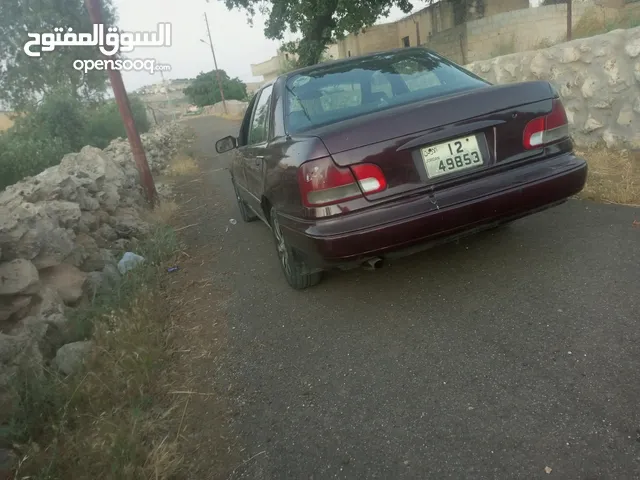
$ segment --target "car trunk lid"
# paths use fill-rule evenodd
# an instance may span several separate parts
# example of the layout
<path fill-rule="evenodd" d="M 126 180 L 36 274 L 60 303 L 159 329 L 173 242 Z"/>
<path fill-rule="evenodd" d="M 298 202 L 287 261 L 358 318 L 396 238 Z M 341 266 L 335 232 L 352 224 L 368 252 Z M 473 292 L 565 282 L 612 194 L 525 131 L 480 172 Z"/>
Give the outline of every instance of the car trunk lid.
<path fill-rule="evenodd" d="M 523 132 L 531 120 L 549 112 L 556 93 L 548 82 L 536 81 L 516 84 L 484 87 L 435 99 L 404 105 L 315 128 L 305 133 L 321 138 L 337 165 L 349 166 L 359 163 L 372 163 L 378 165 L 385 175 L 388 187 L 385 191 L 368 196 L 369 201 L 429 186 L 435 189 L 439 185 L 454 182 L 480 174 L 501 163 L 538 156 L 544 153 L 542 149 L 527 149 L 523 144 Z M 448 170 L 453 161 L 454 170 Z"/>

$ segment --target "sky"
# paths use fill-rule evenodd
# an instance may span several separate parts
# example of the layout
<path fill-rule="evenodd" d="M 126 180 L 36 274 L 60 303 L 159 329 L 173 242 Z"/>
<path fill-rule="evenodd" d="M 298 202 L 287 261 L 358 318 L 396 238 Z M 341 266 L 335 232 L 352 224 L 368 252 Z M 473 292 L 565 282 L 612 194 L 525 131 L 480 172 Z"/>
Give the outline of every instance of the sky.
<path fill-rule="evenodd" d="M 159 63 L 172 65 L 172 72 L 164 73 L 165 79 L 176 78 L 192 78 L 199 74 L 214 69 L 213 60 L 209 46 L 199 40 L 208 38 L 204 16 L 205 11 L 208 17 L 218 67 L 224 70 L 232 77 L 238 77 L 246 82 L 260 81 L 261 77 L 252 77 L 250 65 L 262 62 L 274 56 L 279 46 L 278 42 L 265 39 L 263 34 L 265 17 L 259 14 L 254 18 L 253 27 L 249 25 L 246 14 L 242 11 L 229 11 L 221 0 L 167 0 L 113 0 L 119 15 L 118 28 L 127 31 L 143 31 L 156 32 L 158 23 L 172 22 L 172 43 L 170 47 L 155 47 L 137 48 L 128 54 L 129 58 L 153 58 Z M 127 90 L 132 91 L 142 86 L 160 82 L 160 73 L 152 75 L 145 72 L 123 72 L 123 77 Z M 393 21 L 405 16 L 399 9 L 394 9 L 389 16 L 381 21 Z M 426 3 L 414 0 L 415 11 L 423 8 Z"/>

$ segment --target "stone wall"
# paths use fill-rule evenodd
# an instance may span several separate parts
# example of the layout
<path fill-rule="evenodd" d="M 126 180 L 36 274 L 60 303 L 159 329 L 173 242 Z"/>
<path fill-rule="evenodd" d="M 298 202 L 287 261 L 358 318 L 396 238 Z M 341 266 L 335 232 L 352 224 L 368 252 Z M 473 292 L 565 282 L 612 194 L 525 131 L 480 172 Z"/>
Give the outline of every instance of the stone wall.
<path fill-rule="evenodd" d="M 142 219 L 145 202 L 138 181 L 138 175 L 127 140 L 115 139 L 104 151 L 87 145 L 78 153 L 66 154 L 59 164 L 9 187 L 0 193 L 0 390 L 24 363 L 40 369 L 53 358 L 64 342 L 70 310 L 84 301 L 102 286 L 118 281 L 117 254 L 132 247 L 138 238 L 148 233 L 149 225 Z M 166 167 L 168 159 L 176 152 L 185 137 L 185 126 L 172 122 L 141 136 L 152 172 L 159 173 Z"/>
<path fill-rule="evenodd" d="M 587 147 L 603 141 L 609 148 L 640 148 L 640 27 L 627 30 L 616 30 L 606 34 L 564 43 L 543 50 L 523 52 L 471 63 L 466 68 L 493 83 L 508 83 L 535 80 L 549 80 L 558 90 L 563 100 L 572 129 L 572 134 L 577 145 Z"/>

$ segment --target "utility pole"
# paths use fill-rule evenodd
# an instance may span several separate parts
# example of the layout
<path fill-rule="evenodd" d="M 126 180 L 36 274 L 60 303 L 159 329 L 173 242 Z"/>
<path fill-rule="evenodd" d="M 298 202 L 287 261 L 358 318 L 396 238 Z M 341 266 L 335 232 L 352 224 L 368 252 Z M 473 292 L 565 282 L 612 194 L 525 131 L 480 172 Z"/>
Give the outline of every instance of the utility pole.
<path fill-rule="evenodd" d="M 567 0 L 567 41 L 573 40 L 572 39 L 572 0 Z"/>
<path fill-rule="evenodd" d="M 215 54 L 210 32 L 209 24 L 206 12 L 205 11 L 204 16 L 207 28 L 208 36 L 209 40 L 209 44 L 213 58 L 215 70 L 216 70 L 216 74 L 218 85 L 225 114 L 228 114 L 227 108 L 225 100 L 223 91 L 223 87 L 221 77 L 218 68 Z"/>
<path fill-rule="evenodd" d="M 147 199 L 152 206 L 154 205 L 157 193 L 141 140 L 133 118 L 129 101 L 120 71 L 108 68 L 108 74 L 112 88 L 126 131 L 136 165 L 140 175 L 140 179 L 146 194 Z M 85 4 L 89 13 L 90 18 L 93 24 L 103 24 L 102 18 L 100 0 L 85 0 Z"/>

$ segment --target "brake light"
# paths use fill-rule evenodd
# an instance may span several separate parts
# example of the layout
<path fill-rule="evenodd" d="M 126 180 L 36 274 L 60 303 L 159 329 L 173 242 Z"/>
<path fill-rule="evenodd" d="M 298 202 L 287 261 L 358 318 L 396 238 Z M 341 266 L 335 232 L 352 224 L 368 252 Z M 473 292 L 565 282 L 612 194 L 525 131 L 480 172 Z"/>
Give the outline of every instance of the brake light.
<path fill-rule="evenodd" d="M 387 185 L 386 179 L 381 169 L 376 164 L 360 164 L 352 166 L 352 169 L 363 193 L 368 194 L 376 193 L 386 189 Z"/>
<path fill-rule="evenodd" d="M 548 114 L 542 117 L 538 117 L 528 122 L 524 129 L 523 140 L 523 144 L 526 149 L 530 149 L 539 148 L 543 146 L 557 141 L 569 137 L 569 127 L 565 109 L 559 98 L 552 100 L 552 111 Z"/>
<path fill-rule="evenodd" d="M 316 207 L 329 205 L 360 197 L 364 194 L 376 193 L 387 188 L 387 182 L 380 168 L 372 164 L 358 164 L 351 168 L 337 166 L 330 157 L 307 162 L 301 165 L 298 171 L 298 181 L 304 205 L 308 207 Z"/>

